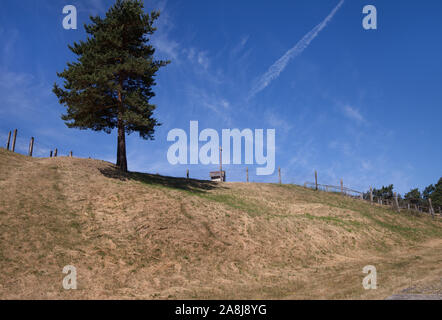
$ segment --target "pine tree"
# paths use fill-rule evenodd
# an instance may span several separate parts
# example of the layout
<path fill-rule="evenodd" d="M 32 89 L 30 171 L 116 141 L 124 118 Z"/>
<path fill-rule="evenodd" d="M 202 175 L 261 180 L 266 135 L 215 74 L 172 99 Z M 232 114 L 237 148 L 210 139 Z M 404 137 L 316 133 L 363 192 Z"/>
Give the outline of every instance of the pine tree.
<path fill-rule="evenodd" d="M 414 188 L 416 189 L 412 189 L 407 193 L 405 194 L 404 199 L 410 201 L 410 203 L 418 205 L 422 202 L 422 198 L 421 193 L 418 188 Z"/>
<path fill-rule="evenodd" d="M 117 165 L 122 171 L 127 171 L 126 147 L 125 136 L 137 131 L 141 138 L 153 140 L 156 127 L 160 125 L 153 115 L 156 106 L 149 103 L 150 99 L 156 95 L 151 88 L 156 84 L 154 79 L 159 68 L 167 65 L 171 61 L 154 60 L 155 49 L 149 42 L 149 37 L 157 30 L 153 26 L 154 22 L 159 16 L 159 12 L 144 13 L 143 0 L 117 0 L 115 4 L 109 9 L 104 18 L 98 16 L 92 17 L 90 25 L 85 25 L 85 29 L 88 36 L 86 40 L 75 43 L 68 48 L 77 56 L 77 62 L 67 64 L 67 68 L 62 72 L 57 74 L 60 78 L 64 78 L 64 89 L 55 84 L 53 91 L 57 96 L 59 101 L 67 107 L 67 113 L 61 116 L 69 128 L 89 129 L 111 133 L 113 129 L 118 128 L 117 159 Z"/>
<path fill-rule="evenodd" d="M 434 186 L 434 191 L 431 193 L 430 198 L 432 199 L 433 205 L 435 208 L 439 208 L 442 207 L 442 176 Z"/>
<path fill-rule="evenodd" d="M 427 186 L 424 190 L 422 194 L 422 195 L 424 199 L 428 200 L 428 198 L 430 198 L 432 193 L 437 189 L 435 187 L 432 183 L 431 185 Z"/>
<path fill-rule="evenodd" d="M 375 198 L 386 199 L 392 199 L 393 197 L 393 192 L 394 188 L 393 184 L 390 185 L 386 187 L 384 186 L 383 185 L 381 189 L 373 189 L 373 194 Z"/>

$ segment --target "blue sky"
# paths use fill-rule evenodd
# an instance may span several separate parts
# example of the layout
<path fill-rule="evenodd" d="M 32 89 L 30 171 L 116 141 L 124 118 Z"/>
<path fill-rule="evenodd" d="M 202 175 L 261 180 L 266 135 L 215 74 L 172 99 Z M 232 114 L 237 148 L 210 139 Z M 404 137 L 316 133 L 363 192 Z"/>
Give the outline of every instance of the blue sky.
<path fill-rule="evenodd" d="M 442 174 L 441 124 L 442 80 L 442 2 L 438 0 L 402 1 L 346 0 L 319 33 L 262 88 L 268 70 L 316 26 L 322 22 L 338 4 L 338 0 L 258 1 L 188 1 L 145 1 L 147 9 L 161 9 L 162 14 L 157 24 L 158 30 L 152 40 L 157 48 L 157 57 L 171 59 L 172 63 L 159 72 L 153 101 L 158 108 L 155 114 L 163 125 L 157 130 L 155 142 L 142 140 L 135 134 L 128 137 L 128 164 L 130 170 L 177 176 L 184 176 L 188 167 L 192 177 L 206 179 L 216 165 L 169 165 L 166 153 L 171 143 L 165 140 L 170 129 L 179 128 L 189 131 L 189 121 L 198 119 L 200 129 L 212 128 L 218 131 L 231 128 L 276 129 L 276 166 L 282 168 L 283 182 L 300 184 L 313 180 L 314 170 L 318 170 L 319 182 L 338 185 L 341 177 L 347 186 L 361 190 L 393 183 L 399 192 L 403 193 L 414 187 L 422 188 L 437 181 Z M 65 111 L 51 90 L 58 71 L 75 58 L 66 45 L 85 38 L 83 24 L 88 22 L 90 14 L 103 14 L 113 1 L 107 0 L 70 1 L 50 0 L 2 1 L 0 17 L 0 141 L 4 146 L 9 130 L 18 129 L 17 151 L 25 154 L 31 136 L 35 137 L 36 156 L 48 156 L 50 150 L 57 147 L 63 156 L 73 149 L 75 156 L 96 158 L 116 162 L 116 135 L 67 128 L 59 116 Z M 376 5 L 378 15 L 378 30 L 362 29 L 362 8 L 368 4 Z M 69 3 L 78 8 L 78 30 L 64 30 L 62 8 Z M 230 165 L 226 167 L 228 181 L 245 181 L 245 165 Z M 277 182 L 277 171 L 272 176 L 256 176 L 250 165 L 250 180 L 260 182 Z"/>

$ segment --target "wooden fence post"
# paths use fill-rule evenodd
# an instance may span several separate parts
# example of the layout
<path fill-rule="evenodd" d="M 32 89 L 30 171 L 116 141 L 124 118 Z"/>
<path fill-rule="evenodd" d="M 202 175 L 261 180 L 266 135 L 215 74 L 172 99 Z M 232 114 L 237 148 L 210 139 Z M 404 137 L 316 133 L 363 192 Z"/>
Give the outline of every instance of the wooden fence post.
<path fill-rule="evenodd" d="M 14 130 L 12 145 L 12 152 L 15 152 L 15 148 L 17 133 L 17 129 Z"/>
<path fill-rule="evenodd" d="M 370 189 L 370 203 L 373 204 L 373 190 L 371 186 Z"/>
<path fill-rule="evenodd" d="M 282 184 L 281 173 L 281 169 L 279 166 L 278 170 L 279 180 L 279 184 Z"/>
<path fill-rule="evenodd" d="M 35 137 L 32 137 L 30 141 L 29 150 L 29 155 L 31 158 L 33 154 L 34 138 Z"/>
<path fill-rule="evenodd" d="M 225 181 L 225 178 L 223 177 L 222 164 L 222 148 L 220 145 L 219 150 L 219 158 L 220 158 L 219 162 L 220 168 L 219 166 L 220 170 L 219 168 L 220 181 L 223 182 Z"/>
<path fill-rule="evenodd" d="M 341 194 L 344 194 L 343 185 L 343 179 L 340 180 Z"/>
<path fill-rule="evenodd" d="M 398 212 L 400 212 L 400 210 L 398 202 L 398 197 L 396 192 L 394 192 L 394 201 L 395 207 Z"/>
<path fill-rule="evenodd" d="M 315 169 L 315 189 L 317 192 L 318 188 L 318 181 L 317 176 L 317 172 Z"/>
<path fill-rule="evenodd" d="M 249 180 L 249 172 L 247 167 L 246 169 L 246 181 L 248 184 Z"/>
<path fill-rule="evenodd" d="M 58 152 L 57 147 L 54 152 L 54 157 L 57 157 Z"/>
<path fill-rule="evenodd" d="M 430 215 L 431 213 L 433 220 L 434 218 L 434 210 L 433 210 L 431 198 L 428 199 L 429 203 L 429 207 Z"/>
<path fill-rule="evenodd" d="M 189 169 L 187 169 L 186 172 L 186 178 L 189 179 Z"/>
<path fill-rule="evenodd" d="M 53 151 L 51 149 L 50 154 L 50 158 L 54 157 L 53 156 Z"/>
<path fill-rule="evenodd" d="M 11 131 L 9 131 L 8 140 L 7 141 L 7 145 L 6 149 L 9 150 L 10 145 Z"/>

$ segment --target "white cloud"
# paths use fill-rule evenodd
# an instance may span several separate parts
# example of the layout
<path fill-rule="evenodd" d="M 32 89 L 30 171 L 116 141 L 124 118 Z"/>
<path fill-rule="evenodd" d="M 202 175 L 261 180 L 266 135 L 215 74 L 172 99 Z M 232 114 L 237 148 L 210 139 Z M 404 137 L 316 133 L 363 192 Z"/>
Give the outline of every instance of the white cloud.
<path fill-rule="evenodd" d="M 367 160 L 362 160 L 361 165 L 362 169 L 367 170 L 372 170 L 373 168 L 371 161 Z"/>
<path fill-rule="evenodd" d="M 292 128 L 293 126 L 285 120 L 282 118 L 281 118 L 274 113 L 272 112 L 267 116 L 267 120 L 270 126 L 276 129 L 285 133 L 289 132 Z"/>
<path fill-rule="evenodd" d="M 228 100 L 213 93 L 208 93 L 207 90 L 193 86 L 189 86 L 187 92 L 190 97 L 194 101 L 199 105 L 209 109 L 218 115 L 220 119 L 222 119 L 226 124 L 231 125 L 232 123 L 232 119 L 230 115 L 231 108 L 231 104 Z"/>
<path fill-rule="evenodd" d="M 343 107 L 343 112 L 345 116 L 360 123 L 365 123 L 366 121 L 365 119 L 356 108 L 353 108 L 347 105 Z"/>
<path fill-rule="evenodd" d="M 15 44 L 19 37 L 19 33 L 17 29 L 6 30 L 2 28 L 0 29 L 1 45 L 1 58 L 0 63 L 4 64 L 2 65 L 7 65 L 13 60 L 14 56 L 14 48 Z"/>
<path fill-rule="evenodd" d="M 244 48 L 248 41 L 250 36 L 248 35 L 244 35 L 246 36 L 243 36 L 238 44 L 232 49 L 231 54 L 233 56 L 234 56 L 241 52 Z"/>
<path fill-rule="evenodd" d="M 345 0 L 341 0 L 338 4 L 332 11 L 321 23 L 316 26 L 309 32 L 293 47 L 289 50 L 277 61 L 271 66 L 265 74 L 261 76 L 251 90 L 249 94 L 249 98 L 251 98 L 268 86 L 272 81 L 279 77 L 280 73 L 285 69 L 288 64 L 290 60 L 302 53 L 308 46 L 318 35 L 321 30 L 325 28 L 343 4 Z"/>
<path fill-rule="evenodd" d="M 352 156 L 354 153 L 354 146 L 350 145 L 350 143 L 346 142 L 340 142 L 335 140 L 330 142 L 329 141 L 328 147 L 333 150 L 337 150 L 338 152 L 343 154 L 347 156 Z"/>
<path fill-rule="evenodd" d="M 166 8 L 167 2 L 165 1 L 161 1 L 154 4 L 156 6 L 153 9 L 160 11 L 160 16 L 156 22 L 155 21 L 155 26 L 157 29 L 151 38 L 152 43 L 159 53 L 165 54 L 168 59 L 172 59 L 173 61 L 178 62 L 179 60 L 180 45 L 176 40 L 171 39 L 170 34 L 174 27 L 174 24 Z"/>
<path fill-rule="evenodd" d="M 183 45 L 173 39 L 170 35 L 175 26 L 169 13 L 166 9 L 167 1 L 160 1 L 155 5 L 156 9 L 160 11 L 160 16 L 156 23 L 157 30 L 152 36 L 151 40 L 158 53 L 165 55 L 167 59 L 171 59 L 175 63 L 180 63 L 182 60 L 187 58 L 191 63 L 195 64 L 198 68 L 202 68 L 206 71 L 210 65 L 210 60 L 207 51 L 202 51 L 192 47 L 188 48 L 183 48 Z"/>
<path fill-rule="evenodd" d="M 210 59 L 208 56 L 208 52 L 206 51 L 200 51 L 196 48 L 190 47 L 191 48 L 186 48 L 182 50 L 183 53 L 188 60 L 198 68 L 202 67 L 206 72 L 210 65 Z"/>
<path fill-rule="evenodd" d="M 199 52 L 198 55 L 197 62 L 206 70 L 208 69 L 210 62 L 208 57 L 207 56 L 207 52 Z"/>
<path fill-rule="evenodd" d="M 32 75 L 27 73 L 13 72 L 2 69 L 0 69 L 0 94 L 2 97 L 2 102 L 3 106 L 0 110 L 0 116 L 11 116 L 22 119 L 34 116 L 36 115 L 29 112 L 37 113 L 42 111 L 35 108 L 35 107 L 48 99 L 49 96 L 52 95 L 51 88 L 48 84 Z"/>
<path fill-rule="evenodd" d="M 115 3 L 115 1 L 109 0 L 90 0 L 86 2 L 88 3 L 83 3 L 81 2 L 77 4 L 75 4 L 77 8 L 79 13 L 86 12 L 87 15 L 90 16 L 102 15 L 105 12 Z"/>
<path fill-rule="evenodd" d="M 178 61 L 179 59 L 179 50 L 180 46 L 179 45 L 176 41 L 172 40 L 165 35 L 164 33 L 160 33 L 160 34 L 152 38 L 152 42 L 156 50 L 161 53 L 165 54 L 168 59 L 172 59 L 172 61 Z"/>

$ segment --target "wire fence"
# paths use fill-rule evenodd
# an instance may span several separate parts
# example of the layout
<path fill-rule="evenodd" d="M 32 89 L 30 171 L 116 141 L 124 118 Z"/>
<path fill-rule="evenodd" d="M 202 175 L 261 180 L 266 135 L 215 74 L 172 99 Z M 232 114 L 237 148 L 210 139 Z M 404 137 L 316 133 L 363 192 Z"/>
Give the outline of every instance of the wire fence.
<path fill-rule="evenodd" d="M 395 191 L 392 195 L 386 196 L 380 196 L 374 193 L 371 187 L 369 191 L 365 192 L 358 191 L 344 186 L 342 179 L 340 186 L 320 184 L 317 181 L 317 172 L 315 172 L 315 182 L 305 182 L 303 187 L 319 191 L 335 193 L 356 199 L 369 202 L 373 205 L 386 206 L 390 207 L 399 212 L 403 210 L 414 213 L 426 213 L 432 215 L 433 218 L 442 216 L 442 208 L 438 207 L 434 208 L 431 201 L 431 198 L 425 199 L 402 199 Z"/>
<path fill-rule="evenodd" d="M 9 132 L 6 144 L 5 149 L 9 151 L 15 152 L 17 140 L 18 133 L 18 129 L 13 130 L 15 131 L 9 131 Z M 26 154 L 27 155 L 31 157 L 33 156 L 34 150 L 35 138 L 31 136 L 29 143 L 28 150 Z M 56 147 L 54 150 L 50 150 L 49 154 L 47 155 L 50 157 L 55 157 L 59 156 L 59 151 Z M 73 157 L 73 151 L 70 151 L 68 155 L 69 157 Z"/>
<path fill-rule="evenodd" d="M 358 199 L 364 199 L 364 195 L 363 192 L 351 189 L 347 187 L 341 186 L 325 185 L 321 184 L 317 184 L 313 182 L 306 182 L 305 181 L 304 186 L 305 187 L 322 191 L 328 192 L 339 193 L 344 195 L 347 196 Z"/>

